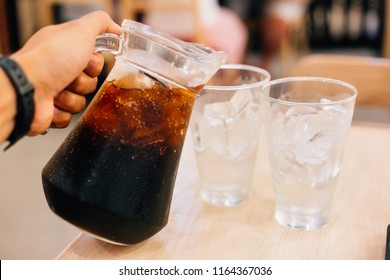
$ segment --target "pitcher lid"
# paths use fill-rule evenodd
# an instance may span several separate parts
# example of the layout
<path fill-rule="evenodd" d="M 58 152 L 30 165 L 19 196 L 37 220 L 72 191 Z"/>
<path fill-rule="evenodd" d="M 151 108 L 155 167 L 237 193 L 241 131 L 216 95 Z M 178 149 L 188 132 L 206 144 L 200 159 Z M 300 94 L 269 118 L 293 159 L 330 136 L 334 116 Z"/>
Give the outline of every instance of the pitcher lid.
<path fill-rule="evenodd" d="M 172 36 L 166 33 L 156 30 L 149 26 L 132 20 L 124 20 L 122 24 L 124 41 L 122 51 L 117 55 L 134 64 L 150 74 L 160 76 L 187 88 L 194 88 L 206 84 L 219 68 L 221 64 L 225 63 L 227 59 L 227 54 L 222 51 L 217 51 L 204 45 L 186 42 Z"/>

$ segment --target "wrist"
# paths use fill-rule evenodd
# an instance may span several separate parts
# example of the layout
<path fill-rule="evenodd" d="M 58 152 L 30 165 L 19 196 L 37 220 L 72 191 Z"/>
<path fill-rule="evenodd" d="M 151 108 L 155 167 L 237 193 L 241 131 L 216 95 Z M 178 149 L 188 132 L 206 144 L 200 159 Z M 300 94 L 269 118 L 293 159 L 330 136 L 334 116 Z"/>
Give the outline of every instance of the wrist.
<path fill-rule="evenodd" d="M 19 51 L 11 55 L 10 54 L 10 58 L 16 62 L 20 67 L 23 71 L 27 79 L 34 87 L 35 91 L 34 95 L 36 100 L 37 92 L 48 92 L 48 87 L 42 82 L 46 81 L 39 78 L 48 76 L 47 69 L 42 68 L 40 64 L 36 60 L 41 60 L 40 55 L 42 54 L 38 54 L 29 52 L 23 52 L 23 53 Z"/>
<path fill-rule="evenodd" d="M 14 118 L 14 125 L 13 129 L 11 133 L 8 137 L 9 145 L 5 148 L 7 149 L 28 133 L 30 131 L 31 123 L 32 123 L 35 111 L 34 94 L 34 89 L 33 85 L 29 82 L 24 72 L 17 62 L 16 62 L 8 56 L 0 57 L 0 67 L 7 76 L 9 81 L 12 85 L 14 94 L 15 94 L 16 98 L 16 114 Z"/>

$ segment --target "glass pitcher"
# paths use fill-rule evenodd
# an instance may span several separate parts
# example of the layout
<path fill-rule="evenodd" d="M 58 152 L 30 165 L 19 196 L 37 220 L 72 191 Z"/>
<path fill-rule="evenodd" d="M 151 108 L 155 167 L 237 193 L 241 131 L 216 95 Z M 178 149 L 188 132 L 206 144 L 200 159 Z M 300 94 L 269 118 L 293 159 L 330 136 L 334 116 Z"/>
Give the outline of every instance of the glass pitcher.
<path fill-rule="evenodd" d="M 76 125 L 43 169 L 42 174 L 43 187 L 48 204 L 54 213 L 83 230 L 109 242 L 126 245 L 140 242 L 156 234 L 167 224 L 175 181 L 181 153 L 194 101 L 198 93 L 226 59 L 226 53 L 216 51 L 201 45 L 186 43 L 138 22 L 125 20 L 122 25 L 122 36 L 107 34 L 97 37 L 96 44 L 96 51 L 108 51 L 116 55 L 116 62 L 102 86 Z"/>

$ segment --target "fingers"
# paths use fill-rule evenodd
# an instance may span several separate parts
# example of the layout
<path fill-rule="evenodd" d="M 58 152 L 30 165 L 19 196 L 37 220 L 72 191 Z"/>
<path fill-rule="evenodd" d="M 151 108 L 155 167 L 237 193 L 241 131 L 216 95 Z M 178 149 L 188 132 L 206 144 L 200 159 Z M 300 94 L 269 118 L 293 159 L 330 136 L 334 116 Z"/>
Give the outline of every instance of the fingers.
<path fill-rule="evenodd" d="M 104 65 L 104 58 L 103 54 L 99 53 L 95 53 L 90 57 L 90 61 L 89 61 L 87 66 L 84 71 L 85 73 L 91 77 L 96 77 L 100 74 L 103 69 Z"/>
<path fill-rule="evenodd" d="M 54 103 L 55 108 L 52 122 L 50 127 L 59 128 L 66 128 L 70 123 L 72 118 L 72 114 L 76 114 L 82 112 L 86 105 L 86 99 L 84 95 L 91 93 L 96 89 L 97 81 L 98 81 L 97 77 L 102 71 L 104 64 L 104 58 L 102 54 L 97 53 L 92 55 L 87 66 L 81 74 L 64 90 L 55 96 Z"/>
<path fill-rule="evenodd" d="M 101 53 L 97 53 L 92 55 L 89 61 L 87 66 L 84 70 L 67 88 L 67 89 L 76 93 L 84 95 L 92 92 L 96 89 L 97 81 L 97 77 L 101 72 L 104 66 L 104 57 Z"/>
<path fill-rule="evenodd" d="M 98 80 L 97 77 L 91 77 L 84 72 L 83 71 L 66 89 L 66 90 L 71 91 L 80 95 L 85 95 L 93 92 L 96 88 Z"/>
<path fill-rule="evenodd" d="M 33 122 L 32 122 L 30 130 L 28 134 L 30 136 L 35 136 L 40 134 L 47 129 L 52 121 L 54 112 L 53 100 L 42 98 L 35 96 L 35 112 Z"/>
<path fill-rule="evenodd" d="M 54 98 L 54 104 L 58 109 L 69 112 L 69 113 L 74 114 L 78 113 L 82 111 L 86 105 L 86 99 L 83 95 L 77 94 L 73 92 L 68 90 L 65 90 L 61 92 Z"/>
<path fill-rule="evenodd" d="M 86 100 L 84 96 L 67 90 L 64 90 L 55 97 L 54 102 L 54 111 L 50 112 L 47 108 L 53 107 L 53 103 L 51 106 L 45 106 L 48 107 L 44 110 L 47 112 L 48 116 L 43 116 L 41 113 L 40 115 L 44 120 L 51 119 L 50 128 L 65 128 L 70 124 L 72 119 L 72 115 L 80 112 L 84 109 L 86 104 Z M 49 124 L 45 124 L 45 121 L 41 120 L 42 121 L 37 120 L 29 133 L 29 136 L 34 136 L 40 134 L 46 134 Z"/>
<path fill-rule="evenodd" d="M 92 30 L 93 28 L 92 34 L 97 35 L 95 34 L 111 33 L 120 34 L 122 31 L 120 26 L 116 24 L 106 12 L 101 11 L 97 11 L 86 15 L 80 18 L 79 20 L 82 21 L 83 26 L 89 26 Z"/>
<path fill-rule="evenodd" d="M 50 126 L 52 128 L 63 128 L 67 127 L 70 123 L 72 119 L 72 115 L 70 112 L 62 110 L 58 108 L 55 108 L 52 122 Z"/>

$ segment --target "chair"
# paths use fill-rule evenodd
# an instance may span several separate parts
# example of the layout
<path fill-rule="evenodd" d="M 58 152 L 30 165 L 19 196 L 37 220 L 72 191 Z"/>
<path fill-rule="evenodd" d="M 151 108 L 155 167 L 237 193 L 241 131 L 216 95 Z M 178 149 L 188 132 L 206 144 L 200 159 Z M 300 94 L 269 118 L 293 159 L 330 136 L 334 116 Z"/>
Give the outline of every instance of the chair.
<path fill-rule="evenodd" d="M 381 107 L 390 108 L 390 92 L 389 88 L 390 82 L 390 59 L 385 58 L 358 56 L 337 55 L 323 54 L 312 54 L 300 58 L 289 76 L 315 76 L 332 78 L 341 80 L 349 83 L 355 86 L 358 90 L 358 94 L 356 102 L 357 105 Z"/>

